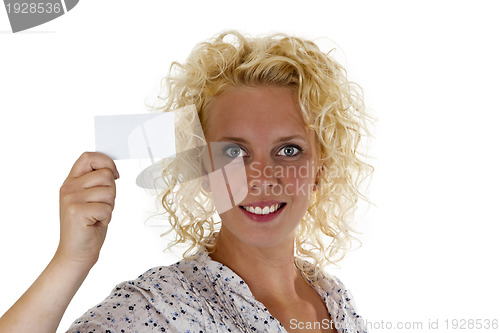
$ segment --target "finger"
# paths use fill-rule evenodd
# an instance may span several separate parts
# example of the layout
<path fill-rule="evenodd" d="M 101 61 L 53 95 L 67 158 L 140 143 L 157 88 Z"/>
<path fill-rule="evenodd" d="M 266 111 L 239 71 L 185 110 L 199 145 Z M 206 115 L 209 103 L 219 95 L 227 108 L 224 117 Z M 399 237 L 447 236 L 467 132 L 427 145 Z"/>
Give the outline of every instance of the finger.
<path fill-rule="evenodd" d="M 89 188 L 97 186 L 106 186 L 115 188 L 116 185 L 113 172 L 109 169 L 105 168 L 106 169 L 101 169 L 89 172 L 78 178 L 74 179 L 74 186 L 77 188 Z"/>
<path fill-rule="evenodd" d="M 102 225 L 106 226 L 110 223 L 111 219 L 112 212 L 112 208 L 109 204 L 97 202 L 90 203 L 74 204 L 70 213 L 73 221 L 82 221 L 76 223 L 81 225 L 83 220 L 84 226 L 97 226 Z M 98 224 L 96 223 L 101 222 Z"/>
<path fill-rule="evenodd" d="M 116 185 L 112 171 L 108 169 L 100 169 L 98 170 L 92 171 L 80 177 L 76 178 L 68 178 L 60 188 L 60 197 L 66 201 L 68 195 L 71 196 L 76 195 L 84 189 L 99 186 L 105 187 L 109 187 L 116 191 Z"/>
<path fill-rule="evenodd" d="M 86 208 L 87 212 L 87 226 L 108 226 L 111 221 L 112 209 L 110 205 L 102 203 L 88 203 Z"/>
<path fill-rule="evenodd" d="M 115 202 L 116 192 L 110 187 L 92 187 L 83 191 L 82 195 L 85 199 L 85 202 L 90 203 L 102 203 L 107 204 L 114 208 Z"/>
<path fill-rule="evenodd" d="M 110 169 L 113 172 L 115 179 L 119 178 L 119 174 L 117 170 L 116 166 L 113 160 L 105 154 L 97 152 L 84 152 L 80 157 L 75 163 L 72 168 L 67 178 L 76 178 L 95 170 L 106 168 Z"/>
<path fill-rule="evenodd" d="M 115 201 L 116 195 L 116 191 L 111 187 L 101 186 L 97 186 L 77 192 L 73 193 L 67 195 L 62 198 L 63 202 L 63 206 L 70 208 L 70 212 L 74 212 L 76 208 L 80 209 L 83 215 L 85 212 L 85 208 L 81 208 L 80 204 L 93 203 L 100 203 L 107 204 L 114 208 Z"/>

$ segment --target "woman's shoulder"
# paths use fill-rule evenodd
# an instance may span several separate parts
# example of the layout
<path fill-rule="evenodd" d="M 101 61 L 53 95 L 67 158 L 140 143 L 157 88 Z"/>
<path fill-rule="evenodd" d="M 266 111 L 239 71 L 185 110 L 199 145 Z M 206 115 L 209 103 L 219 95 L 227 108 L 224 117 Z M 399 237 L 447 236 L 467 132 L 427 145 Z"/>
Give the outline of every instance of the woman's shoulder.
<path fill-rule="evenodd" d="M 190 265 L 187 261 L 182 260 L 168 266 L 159 266 L 151 268 L 139 275 L 136 279 L 124 281 L 116 285 L 106 298 L 90 309 L 73 323 L 68 332 L 81 332 L 96 329 L 116 331 L 140 331 L 150 327 L 161 332 L 175 327 L 181 323 L 185 326 L 187 321 L 191 327 L 195 328 L 199 326 L 199 317 L 202 305 L 192 287 L 193 282 L 186 277 L 184 268 Z"/>
<path fill-rule="evenodd" d="M 362 318 L 359 314 L 353 297 L 351 292 L 337 276 L 323 270 L 316 269 L 314 279 L 306 278 L 312 286 L 321 296 L 327 307 L 332 318 L 341 318 L 342 327 L 348 329 L 348 333 L 352 330 L 360 332 L 366 332 L 365 324 Z M 303 267 L 309 267 L 306 262 Z"/>
<path fill-rule="evenodd" d="M 326 302 L 331 304 L 331 307 L 337 317 L 342 319 L 344 325 L 348 332 L 353 331 L 362 332 L 366 332 L 366 326 L 363 319 L 359 313 L 353 296 L 351 292 L 337 276 L 326 273 L 323 273 L 322 278 L 323 279 L 322 284 L 326 291 L 327 298 Z"/>
<path fill-rule="evenodd" d="M 199 252 L 188 258 L 180 260 L 168 266 L 158 266 L 149 269 L 140 275 L 134 281 L 128 281 L 128 283 L 144 288 L 153 289 L 157 289 L 165 292 L 165 288 L 174 290 L 195 289 L 205 282 L 209 284 L 213 274 L 214 276 L 220 268 L 213 265 L 217 264 L 211 260 L 205 252 Z"/>
<path fill-rule="evenodd" d="M 130 285 L 134 285 L 141 288 L 146 288 L 151 289 L 158 288 L 160 285 L 171 286 L 175 288 L 179 288 L 180 287 L 187 282 L 186 278 L 184 274 L 185 272 L 183 266 L 185 266 L 184 260 L 182 260 L 167 266 L 158 266 L 151 268 L 147 270 L 143 273 L 139 275 L 136 279 L 125 282 Z M 160 289 L 164 291 L 164 288 Z"/>
<path fill-rule="evenodd" d="M 120 285 L 129 290 L 140 291 L 141 295 L 148 294 L 151 299 L 160 299 L 164 301 L 168 299 L 174 299 L 179 303 L 186 305 L 190 305 L 195 297 L 199 296 L 197 291 L 199 286 L 204 283 L 204 275 L 203 273 L 206 268 L 204 263 L 194 257 L 189 259 L 183 259 L 167 266 L 157 266 L 149 269 L 140 275 L 134 280 L 124 282 Z"/>
<path fill-rule="evenodd" d="M 154 267 L 139 275 L 136 279 L 122 282 L 115 287 L 106 299 L 87 311 L 82 317 L 75 321 L 68 332 L 101 331 L 107 330 L 119 332 L 123 330 L 127 332 L 143 331 L 147 328 L 157 331 L 174 331 L 178 330 L 205 331 L 234 331 L 241 325 L 245 326 L 248 318 L 244 317 L 240 311 L 234 312 L 231 308 L 237 306 L 242 309 L 252 309 L 256 311 L 251 293 L 245 282 L 227 267 L 218 262 L 211 260 L 206 251 L 202 251 L 188 259 L 184 259 L 170 265 Z"/>

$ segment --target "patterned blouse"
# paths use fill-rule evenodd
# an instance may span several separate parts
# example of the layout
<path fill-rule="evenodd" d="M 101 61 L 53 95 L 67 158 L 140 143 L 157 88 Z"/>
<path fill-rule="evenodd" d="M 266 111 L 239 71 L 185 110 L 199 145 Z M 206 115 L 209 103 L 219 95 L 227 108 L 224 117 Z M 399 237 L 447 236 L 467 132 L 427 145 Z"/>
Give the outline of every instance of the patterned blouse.
<path fill-rule="evenodd" d="M 183 260 L 169 266 L 152 268 L 134 280 L 118 284 L 106 299 L 86 312 L 83 316 L 74 322 L 67 332 L 77 333 L 90 332 L 197 332 L 287 332 L 280 322 L 272 316 L 263 304 L 255 299 L 246 283 L 228 267 L 211 259 L 204 247 L 193 259 Z M 320 274 L 318 279 L 312 286 L 321 295 L 330 315 L 331 322 L 324 321 L 315 324 L 336 328 L 338 332 L 366 332 L 364 322 L 357 313 L 353 300 L 349 292 L 336 277 Z M 291 328 L 306 328 L 314 323 L 291 323 Z"/>

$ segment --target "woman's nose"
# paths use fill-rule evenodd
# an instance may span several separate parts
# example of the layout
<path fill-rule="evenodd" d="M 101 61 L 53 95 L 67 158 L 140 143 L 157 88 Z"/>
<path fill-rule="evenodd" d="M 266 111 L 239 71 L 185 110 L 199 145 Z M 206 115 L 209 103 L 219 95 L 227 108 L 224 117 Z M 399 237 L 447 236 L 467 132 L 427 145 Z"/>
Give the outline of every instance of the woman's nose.
<path fill-rule="evenodd" d="M 255 160 L 250 163 L 247 168 L 247 175 L 249 190 L 266 189 L 271 188 L 279 184 L 279 179 L 276 173 L 276 166 L 270 161 L 261 159 L 259 160 Z"/>

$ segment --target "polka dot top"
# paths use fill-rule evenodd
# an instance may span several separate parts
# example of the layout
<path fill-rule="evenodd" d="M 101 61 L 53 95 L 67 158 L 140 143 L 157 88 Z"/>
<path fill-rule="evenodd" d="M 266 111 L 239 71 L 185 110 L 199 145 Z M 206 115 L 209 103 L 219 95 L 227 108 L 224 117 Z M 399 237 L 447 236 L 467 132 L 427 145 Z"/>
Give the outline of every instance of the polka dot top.
<path fill-rule="evenodd" d="M 92 332 L 207 332 L 287 332 L 283 325 L 270 314 L 264 305 L 254 298 L 247 284 L 227 266 L 211 259 L 204 247 L 193 259 L 183 260 L 169 266 L 152 268 L 134 280 L 118 284 L 106 299 L 89 310 L 80 318 L 74 322 L 67 332 L 77 333 Z M 365 324 L 356 311 L 352 296 L 340 281 L 335 277 L 321 274 L 312 287 L 322 296 L 332 321 L 338 332 L 366 332 Z M 305 325 L 309 323 L 295 323 Z"/>

